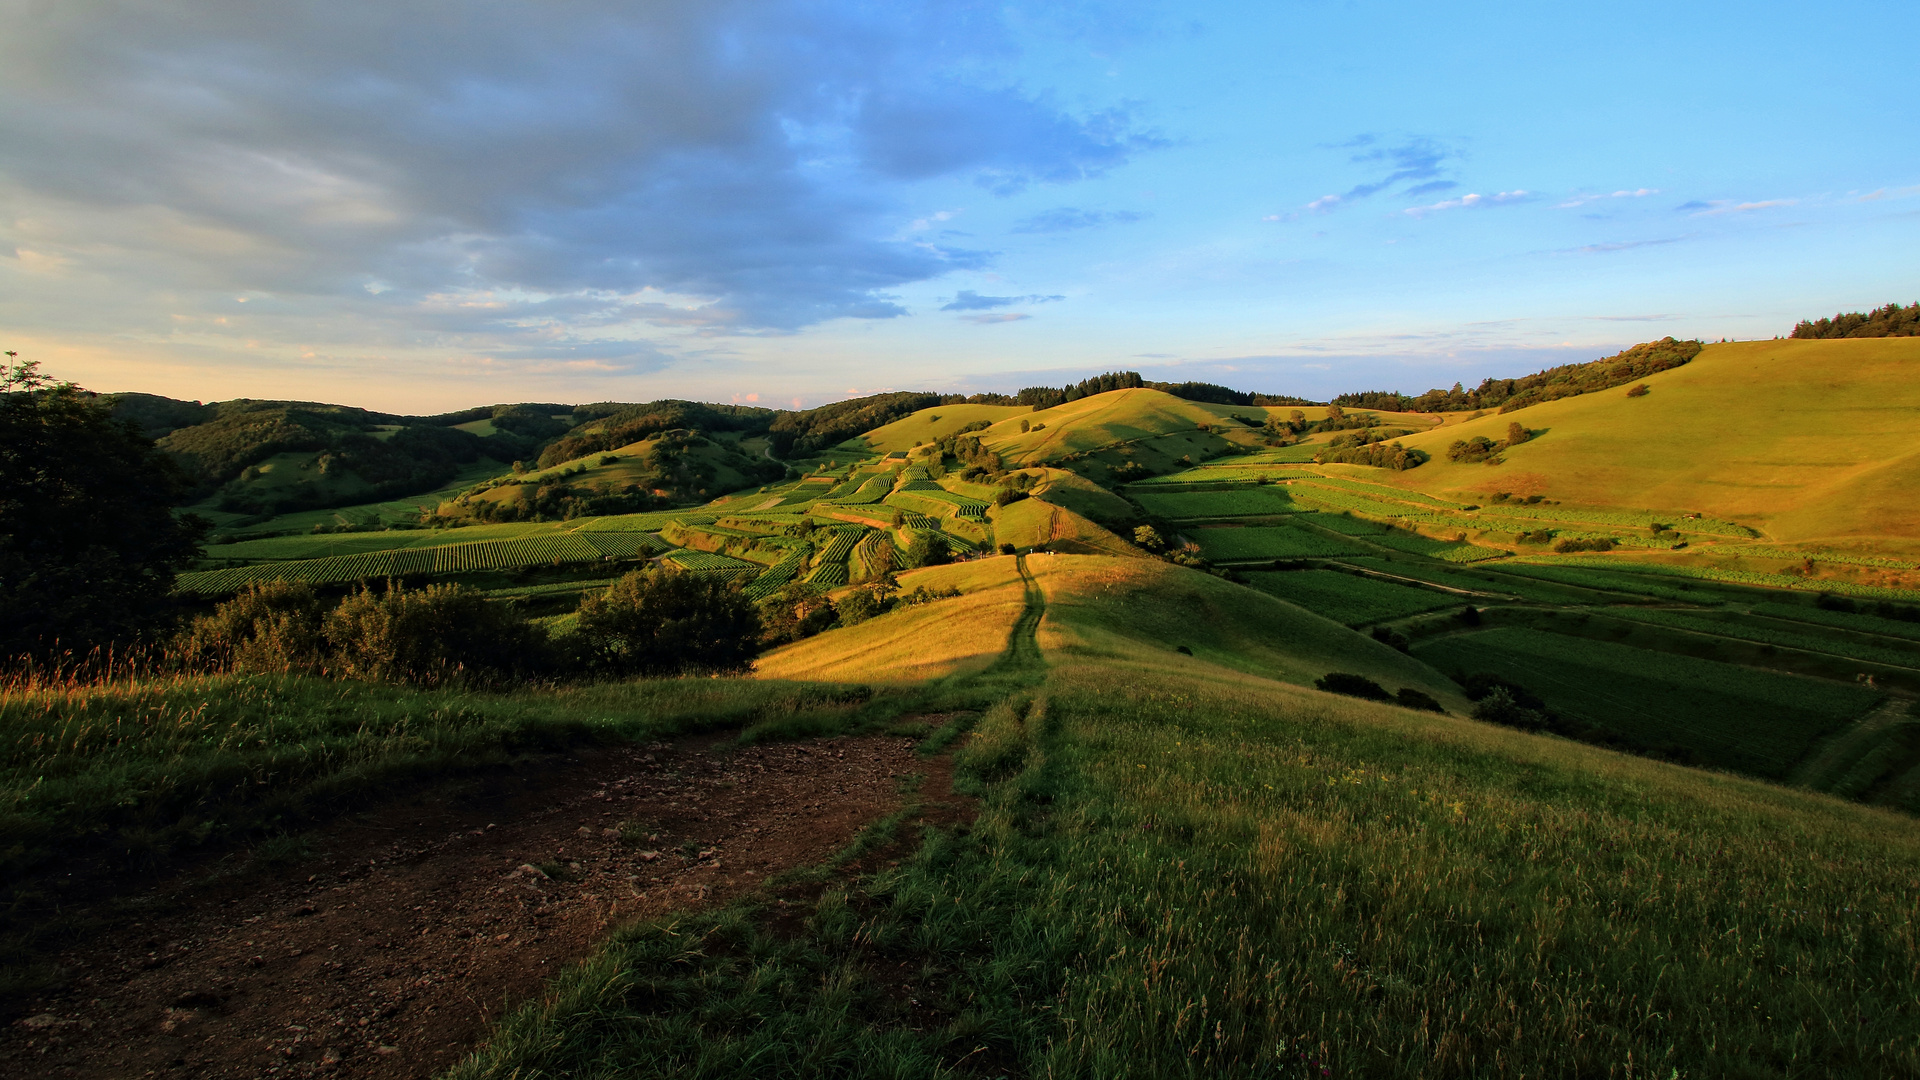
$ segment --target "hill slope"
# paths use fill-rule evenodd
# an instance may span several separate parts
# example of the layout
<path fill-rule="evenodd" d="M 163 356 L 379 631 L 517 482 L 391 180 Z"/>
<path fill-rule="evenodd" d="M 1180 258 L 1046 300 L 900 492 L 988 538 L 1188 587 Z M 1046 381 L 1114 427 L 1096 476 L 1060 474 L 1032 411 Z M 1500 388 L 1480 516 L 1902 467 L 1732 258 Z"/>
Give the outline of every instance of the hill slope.
<path fill-rule="evenodd" d="M 1791 340 L 1710 344 L 1691 364 L 1647 377 L 1648 394 L 1630 398 L 1617 389 L 1484 417 L 1402 440 L 1433 455 L 1431 463 L 1396 475 L 1367 469 L 1364 475 L 1415 490 L 1483 501 L 1493 493 L 1538 494 L 1589 505 L 1695 512 L 1754 526 L 1773 539 L 1795 542 L 1875 543 L 1914 551 L 1920 544 L 1920 501 L 1911 497 L 1920 478 L 1920 339 L 1886 338 L 1857 340 Z M 1452 442 L 1481 435 L 1498 442 L 1514 421 L 1540 433 L 1531 441 L 1504 452 L 1504 465 L 1458 464 L 1446 459 Z"/>

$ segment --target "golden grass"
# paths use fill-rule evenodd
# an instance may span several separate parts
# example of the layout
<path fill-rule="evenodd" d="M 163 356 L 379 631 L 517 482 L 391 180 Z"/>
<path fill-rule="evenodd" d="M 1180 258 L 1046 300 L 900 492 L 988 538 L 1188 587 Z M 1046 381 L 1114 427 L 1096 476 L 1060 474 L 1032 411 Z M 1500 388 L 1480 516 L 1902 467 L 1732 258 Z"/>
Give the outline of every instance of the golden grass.
<path fill-rule="evenodd" d="M 1504 415 L 1494 414 L 1402 440 L 1434 455 L 1431 463 L 1401 474 L 1359 469 L 1367 478 L 1478 501 L 1494 491 L 1533 494 L 1594 506 L 1699 512 L 1753 526 L 1780 540 L 1920 548 L 1920 415 L 1920 339 L 1741 342 L 1709 345 L 1693 363 L 1648 377 L 1649 395 L 1628 399 L 1625 387 L 1556 401 Z M 1543 434 L 1506 452 L 1503 466 L 1463 465 L 1446 461 L 1446 448 L 1455 440 L 1481 434 L 1498 441 L 1516 420 Z"/>
<path fill-rule="evenodd" d="M 1204 573 L 1155 560 L 1065 555 L 1034 555 L 1027 562 L 1046 595 L 1048 607 L 1037 636 L 1041 649 L 1053 661 L 1116 660 L 1135 670 L 1159 670 L 1237 682 L 1231 672 L 1305 686 L 1334 670 L 1364 675 L 1391 691 L 1410 687 L 1432 695 L 1450 710 L 1464 712 L 1469 706 L 1449 679 L 1417 660 L 1303 608 Z M 1181 645 L 1193 650 L 1190 657 L 1176 651 Z"/>
<path fill-rule="evenodd" d="M 1025 606 L 1024 587 L 1012 556 L 995 557 L 899 574 L 902 590 L 959 588 L 963 595 L 891 612 L 852 627 L 834 629 L 767 654 L 756 664 L 754 674 L 759 678 L 835 682 L 897 683 L 921 681 L 979 671 L 992 663 L 1007 647 L 1009 634 Z"/>

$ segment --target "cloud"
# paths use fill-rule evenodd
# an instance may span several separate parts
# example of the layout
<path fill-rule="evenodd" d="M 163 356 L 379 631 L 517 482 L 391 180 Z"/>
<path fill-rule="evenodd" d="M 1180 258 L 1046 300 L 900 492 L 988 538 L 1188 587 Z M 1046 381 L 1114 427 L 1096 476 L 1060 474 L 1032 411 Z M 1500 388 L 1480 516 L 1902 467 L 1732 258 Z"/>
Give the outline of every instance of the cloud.
<path fill-rule="evenodd" d="M 995 314 L 981 314 L 961 316 L 964 321 L 985 324 L 994 324 L 1012 322 L 1030 319 L 1031 315 L 1023 313 L 999 313 Z"/>
<path fill-rule="evenodd" d="M 1339 206 L 1344 200 L 1339 194 L 1327 194 L 1306 204 L 1305 209 L 1315 213 L 1324 213 L 1329 212 Z"/>
<path fill-rule="evenodd" d="M 239 292 L 278 298 L 248 315 L 250 333 L 288 340 L 358 340 L 463 355 L 563 354 L 591 326 L 634 335 L 783 333 L 835 318 L 886 319 L 906 314 L 891 291 L 990 262 L 993 254 L 929 241 L 945 210 L 902 234 L 907 184 L 946 177 L 1004 192 L 1104 175 L 1161 144 L 1125 107 L 1074 108 L 991 75 L 1017 49 L 997 17 L 937 4 L 825 7 L 799 0 L 603 6 L 490 0 L 402 12 L 376 0 L 295 0 L 272 11 L 223 1 L 174 9 L 119 3 L 66 7 L 50 18 L 13 5 L 0 14 L 0 250 L 22 249 L 75 273 L 68 288 L 0 302 L 0 318 L 44 330 L 149 334 L 178 314 L 195 324 Z M 97 301 L 103 281 L 117 300 L 104 314 Z"/>
<path fill-rule="evenodd" d="M 1690 201 L 1674 208 L 1678 211 L 1689 212 L 1689 216 L 1697 217 L 1716 216 L 1733 213 L 1743 213 L 1795 205 L 1799 203 L 1800 199 L 1776 199 L 1770 200 L 1736 203 L 1731 200 Z"/>
<path fill-rule="evenodd" d="M 1535 196 L 1524 190 L 1503 191 L 1492 195 L 1469 194 L 1456 199 L 1442 201 L 1432 204 L 1404 209 L 1402 213 L 1416 218 L 1452 209 L 1472 208 L 1531 201 Z"/>
<path fill-rule="evenodd" d="M 1016 233 L 1033 234 L 1059 233 L 1098 227 L 1113 223 L 1129 223 L 1145 219 L 1149 214 L 1131 211 L 1104 211 L 1088 210 L 1071 207 L 1059 207 L 1036 215 L 1016 224 L 1010 231 Z"/>
<path fill-rule="evenodd" d="M 1620 190 L 1609 193 L 1598 193 L 1578 194 L 1571 197 L 1566 201 L 1556 205 L 1559 209 L 1576 208 L 1596 201 L 1627 198 L 1642 198 L 1659 193 L 1659 189 L 1641 188 L 1633 190 Z"/>
<path fill-rule="evenodd" d="M 1380 147 L 1373 136 L 1361 135 L 1338 147 L 1358 150 L 1349 159 L 1352 163 L 1382 166 L 1388 171 L 1377 179 L 1355 185 L 1342 198 L 1349 200 L 1367 197 L 1404 182 L 1413 181 L 1424 182 L 1402 193 L 1412 195 L 1440 189 L 1432 186 L 1449 160 L 1457 156 L 1452 150 L 1431 139 L 1415 138 L 1395 147 Z M 1451 182 L 1439 181 L 1451 187 Z"/>
<path fill-rule="evenodd" d="M 972 290 L 963 290 L 956 294 L 954 300 L 942 306 L 939 310 L 948 311 L 963 311 L 984 310 L 1024 303 L 1041 303 L 1061 301 L 1066 298 L 1062 295 L 990 296 L 983 296 Z"/>
<path fill-rule="evenodd" d="M 1558 253 L 1601 254 L 1629 250 L 1643 247 L 1663 245 L 1679 242 L 1687 237 L 1668 237 L 1653 239 L 1599 243 L 1564 250 Z"/>

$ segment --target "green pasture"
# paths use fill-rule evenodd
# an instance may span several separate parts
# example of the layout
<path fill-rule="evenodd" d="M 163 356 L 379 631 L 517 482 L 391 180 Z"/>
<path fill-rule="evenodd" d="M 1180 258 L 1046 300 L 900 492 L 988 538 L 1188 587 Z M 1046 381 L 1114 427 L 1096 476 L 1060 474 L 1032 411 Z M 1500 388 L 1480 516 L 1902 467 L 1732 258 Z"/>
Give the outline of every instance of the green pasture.
<path fill-rule="evenodd" d="M 1262 485 L 1227 491 L 1183 492 L 1137 492 L 1134 497 L 1148 513 L 1171 519 L 1214 518 L 1294 513 L 1299 509 L 1283 487 Z"/>
<path fill-rule="evenodd" d="M 1466 598 L 1353 574 L 1324 570 L 1277 572 L 1248 572 L 1244 574 L 1253 587 L 1349 626 L 1359 626 L 1445 608 L 1465 606 Z"/>
<path fill-rule="evenodd" d="M 1459 679 L 1483 671 L 1504 677 L 1539 695 L 1554 710 L 1617 732 L 1641 746 L 1678 748 L 1702 763 L 1766 778 L 1784 778 L 1821 740 L 1870 710 L 1882 696 L 1873 689 L 1527 629 L 1503 627 L 1457 634 L 1415 643 L 1414 656 Z"/>
<path fill-rule="evenodd" d="M 1205 557 L 1216 562 L 1263 559 L 1339 557 L 1366 553 L 1365 549 L 1353 543 L 1306 529 L 1286 526 L 1251 527 L 1199 528 L 1188 530 L 1187 535 L 1199 544 Z"/>
<path fill-rule="evenodd" d="M 761 900 L 628 929 L 505 1023 L 490 1044 L 455 1070 L 456 1080 L 576 1076 L 668 1077 L 1145 1076 L 1186 1078 L 1584 1076 L 1654 1077 L 1903 1076 L 1920 1070 L 1920 1008 L 1910 991 L 1920 923 L 1920 836 L 1906 817 L 1565 742 L 1198 669 L 1184 672 L 1055 655 L 1043 681 L 980 712 L 959 759 L 963 783 L 982 800 L 972 827 L 909 840 L 888 820 L 849 849 L 849 859 L 903 839 L 912 853 L 848 881 L 816 878 L 797 904 Z"/>

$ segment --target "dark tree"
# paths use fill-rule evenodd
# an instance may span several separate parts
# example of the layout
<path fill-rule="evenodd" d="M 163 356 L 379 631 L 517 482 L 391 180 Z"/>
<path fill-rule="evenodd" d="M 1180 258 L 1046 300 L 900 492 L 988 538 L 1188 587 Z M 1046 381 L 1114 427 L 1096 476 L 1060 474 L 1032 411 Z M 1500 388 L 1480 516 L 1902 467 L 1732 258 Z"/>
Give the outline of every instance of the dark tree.
<path fill-rule="evenodd" d="M 761 648 L 762 622 L 752 603 L 737 590 L 719 579 L 656 570 L 629 573 L 601 593 L 587 593 L 579 608 L 579 630 L 596 665 L 621 673 L 668 674 L 700 670 L 737 671 L 747 669 Z"/>
<path fill-rule="evenodd" d="M 55 648 L 78 651 L 139 637 L 157 628 L 172 612 L 169 596 L 176 574 L 195 557 L 207 524 L 197 518 L 176 516 L 172 506 L 186 486 L 178 472 L 133 423 L 115 418 L 106 404 L 72 384 L 49 380 L 30 361 L 0 368 L 0 655 L 43 654 Z"/>

